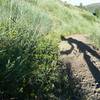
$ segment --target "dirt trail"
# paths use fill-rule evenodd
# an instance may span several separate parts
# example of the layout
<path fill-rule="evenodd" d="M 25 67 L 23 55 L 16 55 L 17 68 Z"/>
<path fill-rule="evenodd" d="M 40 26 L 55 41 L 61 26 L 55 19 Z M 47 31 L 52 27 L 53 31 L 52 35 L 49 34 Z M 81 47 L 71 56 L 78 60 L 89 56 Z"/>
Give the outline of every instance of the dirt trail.
<path fill-rule="evenodd" d="M 71 63 L 71 67 L 73 74 L 73 76 L 79 79 L 80 79 L 81 89 L 85 91 L 86 92 L 85 97 L 86 95 L 86 100 L 100 100 L 100 51 L 96 48 L 90 44 L 88 40 L 89 40 L 87 36 L 79 35 L 71 35 L 73 36 L 65 37 L 61 36 L 61 43 L 59 45 L 60 53 L 60 57 L 64 64 Z"/>

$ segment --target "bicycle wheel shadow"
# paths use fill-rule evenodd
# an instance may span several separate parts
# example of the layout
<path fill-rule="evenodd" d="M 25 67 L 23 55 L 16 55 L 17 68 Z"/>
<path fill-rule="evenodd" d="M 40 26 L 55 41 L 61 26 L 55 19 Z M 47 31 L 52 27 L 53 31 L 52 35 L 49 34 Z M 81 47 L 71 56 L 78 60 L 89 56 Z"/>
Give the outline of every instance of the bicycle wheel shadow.
<path fill-rule="evenodd" d="M 96 83 L 98 83 L 97 89 L 98 88 L 100 87 L 100 72 L 96 65 L 95 65 L 91 59 L 91 56 L 95 57 L 96 59 L 100 60 L 100 55 L 95 51 L 97 50 L 92 49 L 90 46 L 85 43 L 83 43 L 83 42 L 76 39 L 69 37 L 71 38 L 66 38 L 63 36 L 61 36 L 61 40 L 63 41 L 67 41 L 69 45 L 70 43 L 71 47 L 69 50 L 63 51 L 60 52 L 61 55 L 65 54 L 68 55 L 73 51 L 75 47 L 74 48 L 74 43 L 76 45 L 78 50 L 79 50 L 80 53 L 84 53 L 83 54 L 84 59 L 87 64 L 90 71 L 95 80 Z"/>

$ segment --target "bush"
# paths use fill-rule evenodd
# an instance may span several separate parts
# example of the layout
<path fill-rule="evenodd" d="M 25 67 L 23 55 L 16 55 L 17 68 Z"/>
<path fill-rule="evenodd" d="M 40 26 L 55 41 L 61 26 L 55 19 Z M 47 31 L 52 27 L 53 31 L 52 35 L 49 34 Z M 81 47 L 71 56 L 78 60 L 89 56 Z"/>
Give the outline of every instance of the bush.
<path fill-rule="evenodd" d="M 18 99 L 20 98 L 24 100 L 32 95 L 32 97 L 43 95 L 45 94 L 46 95 L 48 90 L 51 89 L 51 85 L 52 85 L 50 81 L 51 81 L 50 79 L 53 74 L 54 69 L 56 69 L 57 51 L 56 53 L 55 47 L 52 46 L 51 42 L 44 42 L 47 40 L 42 40 L 38 38 L 38 41 L 34 40 L 23 35 L 21 36 L 17 36 L 16 38 L 4 37 L 0 38 L 0 47 L 0 67 L 1 65 L 0 72 L 0 95 L 5 97 L 4 98 L 4 100 L 7 96 L 9 98 L 13 97 Z"/>
<path fill-rule="evenodd" d="M 47 14 L 40 12 L 36 7 L 30 6 L 30 4 L 26 2 L 22 1 L 14 0 L 5 0 L 3 4 L 2 2 L 0 8 L 0 14 L 1 12 L 2 16 L 0 16 L 0 68 L 0 99 L 3 98 L 4 100 L 12 98 L 17 99 L 26 100 L 24 99 L 30 100 L 30 96 L 32 98 L 42 98 L 46 97 L 43 95 L 47 95 L 49 90 L 52 89 L 51 86 L 52 82 L 50 80 L 53 74 L 54 69 L 56 69 L 57 55 L 57 48 L 52 42 L 45 39 L 42 38 L 44 38 L 44 34 L 50 31 L 51 29 L 51 24 L 52 22 Z"/>
<path fill-rule="evenodd" d="M 74 95 L 72 90 L 73 88 L 72 83 L 70 86 L 68 79 L 67 73 L 65 69 L 63 73 L 63 70 L 61 69 L 63 65 L 58 60 L 58 56 L 57 49 L 56 45 L 52 44 L 52 41 L 48 41 L 47 39 L 42 39 L 45 37 L 38 37 L 38 39 L 34 39 L 30 37 L 26 36 L 26 34 L 19 34 L 15 37 L 13 37 L 13 38 L 8 35 L 2 36 L 0 38 L 0 81 L 0 99 L 2 98 L 5 100 L 13 98 L 13 99 L 18 100 L 35 100 L 39 99 L 44 100 L 57 100 L 60 98 L 64 98 L 67 100 L 71 100 L 71 99 Z"/>

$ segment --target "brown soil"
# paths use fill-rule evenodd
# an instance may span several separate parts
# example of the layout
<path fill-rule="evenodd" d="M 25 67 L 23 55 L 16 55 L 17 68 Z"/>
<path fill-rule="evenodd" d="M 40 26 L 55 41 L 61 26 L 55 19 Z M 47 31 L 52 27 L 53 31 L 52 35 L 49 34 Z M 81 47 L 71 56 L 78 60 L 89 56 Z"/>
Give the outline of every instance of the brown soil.
<path fill-rule="evenodd" d="M 88 37 L 83 35 L 71 35 L 73 36 L 65 37 L 61 36 L 61 41 L 59 45 L 60 55 L 60 59 L 64 62 L 62 63 L 66 64 L 70 62 L 71 63 L 71 67 L 73 74 L 73 76 L 79 79 L 80 79 L 81 88 L 86 94 L 83 96 L 87 98 L 84 100 L 100 100 L 100 58 L 99 49 L 98 49 L 94 46 L 90 44 Z"/>

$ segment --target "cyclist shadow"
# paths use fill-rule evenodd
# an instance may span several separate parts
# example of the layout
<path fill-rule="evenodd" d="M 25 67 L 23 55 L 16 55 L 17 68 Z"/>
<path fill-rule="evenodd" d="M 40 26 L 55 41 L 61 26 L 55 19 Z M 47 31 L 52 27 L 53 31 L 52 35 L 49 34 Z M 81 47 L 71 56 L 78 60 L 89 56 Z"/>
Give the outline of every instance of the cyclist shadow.
<path fill-rule="evenodd" d="M 94 78 L 96 83 L 98 83 L 97 89 L 99 86 L 100 88 L 100 71 L 99 70 L 93 62 L 92 60 L 91 62 L 91 56 L 88 54 L 92 54 L 91 55 L 99 60 L 100 60 L 100 55 L 94 50 L 89 46 L 81 41 L 71 38 L 67 38 L 67 39 L 63 36 L 61 36 L 61 40 L 63 41 L 67 41 L 71 46 L 72 47 L 68 50 L 59 52 L 61 53 L 62 56 L 64 54 L 69 55 L 74 49 L 75 48 L 73 44 L 75 44 L 76 45 L 78 50 L 79 50 L 80 53 L 83 53 L 84 60 L 85 60 L 91 73 Z"/>

